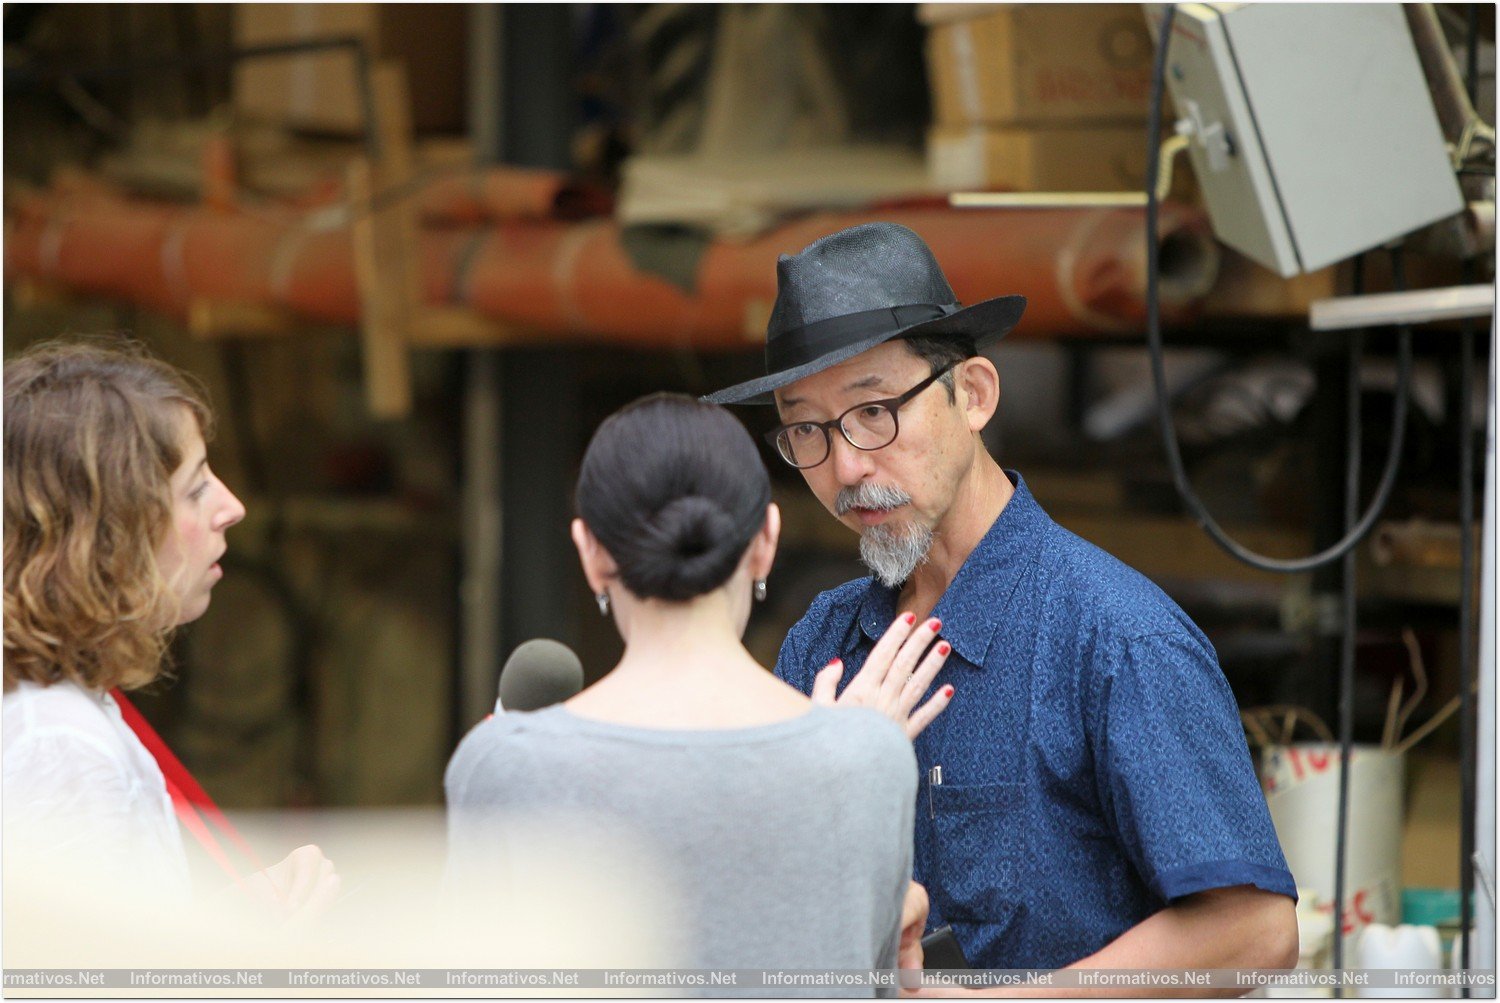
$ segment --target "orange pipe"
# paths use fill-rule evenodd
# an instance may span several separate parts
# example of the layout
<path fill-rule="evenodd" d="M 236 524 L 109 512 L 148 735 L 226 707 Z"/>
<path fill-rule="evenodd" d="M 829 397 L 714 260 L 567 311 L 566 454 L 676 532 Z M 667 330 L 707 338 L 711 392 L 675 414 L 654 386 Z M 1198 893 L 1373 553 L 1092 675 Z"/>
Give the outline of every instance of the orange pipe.
<path fill-rule="evenodd" d="M 195 299 L 278 306 L 314 321 L 355 324 L 361 315 L 348 230 L 323 233 L 303 229 L 277 220 L 197 208 L 165 207 L 136 200 L 92 198 L 72 209 L 41 198 L 22 199 L 9 221 L 5 266 L 7 279 L 24 276 L 46 279 L 83 292 L 124 300 L 181 318 Z"/>
<path fill-rule="evenodd" d="M 963 303 L 1018 291 L 1028 297 L 1028 310 L 1015 334 L 1025 337 L 1139 330 L 1144 318 L 1144 218 L 1138 210 L 1017 210 L 1003 213 L 942 209 L 887 209 L 877 213 L 817 213 L 780 227 L 748 243 L 714 242 L 700 263 L 695 294 L 688 296 L 663 279 L 637 271 L 620 245 L 618 227 L 602 221 L 571 226 L 506 226 L 488 230 L 454 298 L 519 325 L 648 344 L 734 347 L 758 343 L 775 294 L 776 255 L 796 252 L 821 235 L 878 218 L 907 225 L 926 239 Z M 1177 207 L 1165 207 L 1161 232 L 1178 247 L 1179 270 L 1163 285 L 1163 314 L 1173 320 L 1183 319 L 1212 284 L 1218 255 L 1203 217 Z"/>
<path fill-rule="evenodd" d="M 417 212 L 424 221 L 454 224 L 476 225 L 505 220 L 526 219 L 573 219 L 606 214 L 612 211 L 613 201 L 608 191 L 598 187 L 574 182 L 561 172 L 513 167 L 500 166 L 468 169 L 460 173 L 440 173 L 421 185 L 416 197 Z"/>
<path fill-rule="evenodd" d="M 890 208 L 874 212 L 814 213 L 745 243 L 714 242 L 700 260 L 695 291 L 690 296 L 660 277 L 637 270 L 621 247 L 619 228 L 606 218 L 579 223 L 522 219 L 478 229 L 424 229 L 418 246 L 424 296 L 430 304 L 463 304 L 509 324 L 567 337 L 657 347 L 746 348 L 758 345 L 775 293 L 776 255 L 795 252 L 822 234 L 879 218 L 908 225 L 928 241 L 963 303 L 1019 291 L 1030 303 L 1015 336 L 1030 337 L 1138 330 L 1143 314 L 1143 215 L 1135 210 L 954 210 L 943 208 Z M 99 193 L 66 201 L 44 195 L 18 198 L 9 221 L 4 274 L 48 279 L 86 293 L 123 299 L 181 317 L 194 299 L 273 305 L 318 322 L 357 323 L 360 310 L 348 231 L 314 232 L 271 218 L 121 199 Z M 1170 205 L 1162 213 L 1162 233 L 1180 245 L 1178 259 L 1199 258 L 1199 272 L 1163 282 L 1164 316 L 1181 320 L 1211 283 L 1217 254 L 1201 214 Z"/>

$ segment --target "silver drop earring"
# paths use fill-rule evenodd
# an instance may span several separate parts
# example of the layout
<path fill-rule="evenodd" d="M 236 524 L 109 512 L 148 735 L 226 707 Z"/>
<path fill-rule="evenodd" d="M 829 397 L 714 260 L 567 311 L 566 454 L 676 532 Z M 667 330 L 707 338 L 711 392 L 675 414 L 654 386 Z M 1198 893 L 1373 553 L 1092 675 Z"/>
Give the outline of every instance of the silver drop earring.
<path fill-rule="evenodd" d="M 611 606 L 609 594 L 605 591 L 602 591 L 595 596 L 600 615 L 606 618 L 610 616 Z"/>
<path fill-rule="evenodd" d="M 763 578 L 754 580 L 753 590 L 754 600 L 764 602 L 767 597 L 767 584 L 766 579 Z"/>

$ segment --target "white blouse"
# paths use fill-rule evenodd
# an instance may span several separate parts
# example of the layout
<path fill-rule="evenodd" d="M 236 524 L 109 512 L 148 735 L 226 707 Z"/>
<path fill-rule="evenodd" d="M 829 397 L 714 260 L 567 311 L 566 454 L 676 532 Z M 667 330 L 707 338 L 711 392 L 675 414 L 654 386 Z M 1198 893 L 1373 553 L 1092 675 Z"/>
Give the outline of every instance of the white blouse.
<path fill-rule="evenodd" d="M 162 773 L 153 756 L 126 723 L 113 696 L 65 681 L 46 686 L 22 681 L 0 700 L 0 772 L 3 776 L 4 832 L 8 862 L 20 865 L 55 864 L 65 873 L 97 868 L 123 879 L 146 882 L 157 895 L 186 899 L 191 889 L 188 866 L 176 816 Z"/>

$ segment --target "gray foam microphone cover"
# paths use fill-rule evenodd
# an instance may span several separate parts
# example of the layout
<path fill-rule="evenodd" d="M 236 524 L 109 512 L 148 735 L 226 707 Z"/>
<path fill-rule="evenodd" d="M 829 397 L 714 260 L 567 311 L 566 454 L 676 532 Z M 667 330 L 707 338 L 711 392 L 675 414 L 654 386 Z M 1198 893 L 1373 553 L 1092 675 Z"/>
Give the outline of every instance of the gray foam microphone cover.
<path fill-rule="evenodd" d="M 526 641 L 514 650 L 503 667 L 499 683 L 500 703 L 506 711 L 528 711 L 540 709 L 564 701 L 583 689 L 584 676 L 580 659 L 568 646 L 554 640 L 539 638 Z"/>

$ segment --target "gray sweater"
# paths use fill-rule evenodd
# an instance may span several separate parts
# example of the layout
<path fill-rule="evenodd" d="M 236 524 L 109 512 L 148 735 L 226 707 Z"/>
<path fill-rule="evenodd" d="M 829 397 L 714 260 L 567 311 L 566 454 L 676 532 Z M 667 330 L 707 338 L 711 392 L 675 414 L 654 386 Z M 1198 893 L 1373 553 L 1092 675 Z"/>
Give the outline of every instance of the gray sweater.
<path fill-rule="evenodd" d="M 471 888 L 502 861 L 504 873 L 524 873 L 528 857 L 559 845 L 632 849 L 672 906 L 649 919 L 670 963 L 682 968 L 895 968 L 901 906 L 910 874 L 916 766 L 912 747 L 900 728 L 872 710 L 813 707 L 803 716 L 762 726 L 713 731 L 648 729 L 586 720 L 559 706 L 533 713 L 504 713 L 471 730 L 450 761 L 445 780 L 449 810 L 449 882 Z"/>

